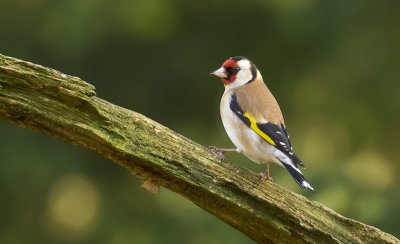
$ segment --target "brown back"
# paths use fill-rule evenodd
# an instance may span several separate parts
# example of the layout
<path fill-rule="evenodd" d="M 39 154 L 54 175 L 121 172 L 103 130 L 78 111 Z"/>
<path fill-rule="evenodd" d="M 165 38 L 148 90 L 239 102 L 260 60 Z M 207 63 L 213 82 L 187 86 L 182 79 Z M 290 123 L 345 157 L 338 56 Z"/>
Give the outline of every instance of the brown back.
<path fill-rule="evenodd" d="M 255 117 L 256 121 L 260 121 L 266 120 L 269 122 L 279 124 L 281 123 L 284 124 L 284 120 L 279 106 L 276 100 L 265 84 L 261 77 L 257 77 L 255 80 L 248 84 L 239 87 L 234 89 L 238 102 L 243 110 L 244 112 L 248 112 Z"/>

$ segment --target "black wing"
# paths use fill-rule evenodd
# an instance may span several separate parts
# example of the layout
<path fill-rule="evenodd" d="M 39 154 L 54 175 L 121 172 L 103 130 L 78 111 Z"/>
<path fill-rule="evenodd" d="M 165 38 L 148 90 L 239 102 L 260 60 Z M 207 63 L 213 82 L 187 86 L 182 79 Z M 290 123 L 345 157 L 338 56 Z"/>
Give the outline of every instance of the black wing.
<path fill-rule="evenodd" d="M 284 153 L 293 161 L 296 166 L 299 165 L 304 167 L 304 164 L 297 155 L 294 154 L 291 143 L 290 138 L 284 125 L 283 124 L 265 123 L 257 123 L 253 117 L 249 114 L 243 111 L 237 102 L 237 98 L 234 93 L 231 98 L 230 105 L 230 109 L 249 127 L 255 132 L 268 142 L 277 148 Z"/>
<path fill-rule="evenodd" d="M 275 143 L 275 147 L 277 148 L 288 156 L 297 166 L 297 164 L 303 167 L 305 166 L 304 164 L 297 155 L 293 153 L 293 150 L 290 138 L 284 125 L 282 124 L 275 124 L 271 123 L 267 122 L 269 123 L 262 123 L 264 124 L 257 123 L 257 127 L 263 132 L 269 136 Z"/>

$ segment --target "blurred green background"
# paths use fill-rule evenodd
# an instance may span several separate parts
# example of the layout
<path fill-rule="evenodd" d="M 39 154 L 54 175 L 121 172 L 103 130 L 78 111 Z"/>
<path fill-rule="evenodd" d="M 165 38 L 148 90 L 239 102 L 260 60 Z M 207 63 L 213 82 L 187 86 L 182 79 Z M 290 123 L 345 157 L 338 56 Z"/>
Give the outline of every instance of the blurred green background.
<path fill-rule="evenodd" d="M 96 86 L 98 96 L 118 105 L 137 111 L 204 145 L 231 146 L 219 117 L 219 101 L 224 89 L 219 80 L 208 75 L 230 56 L 243 55 L 255 62 L 281 106 L 296 150 L 308 165 L 304 173 L 318 192 L 313 195 L 300 189 L 283 168 L 274 165 L 271 170 L 275 182 L 322 203 L 346 216 L 373 225 L 400 238 L 399 142 L 400 96 L 400 1 L 327 1 L 305 0 L 197 1 L 159 0 L 131 1 L 125 0 L 99 1 L 1 0 L 0 5 L 0 53 L 38 63 L 80 77 Z M 118 166 L 82 149 L 0 121 L 0 243 L 252 243 L 248 238 L 180 196 L 165 189 L 158 195 L 149 194 L 140 187 L 140 181 Z M 257 172 L 264 170 L 241 155 L 228 155 L 229 160 Z"/>

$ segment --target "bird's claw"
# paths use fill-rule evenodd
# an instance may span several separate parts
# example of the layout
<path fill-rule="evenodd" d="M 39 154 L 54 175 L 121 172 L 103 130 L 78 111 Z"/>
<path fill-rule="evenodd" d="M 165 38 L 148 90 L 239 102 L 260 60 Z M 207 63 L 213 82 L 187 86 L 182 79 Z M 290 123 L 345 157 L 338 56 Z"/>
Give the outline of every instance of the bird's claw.
<path fill-rule="evenodd" d="M 208 149 L 211 153 L 216 154 L 218 158 L 221 163 L 225 160 L 225 156 L 223 151 L 222 151 L 218 148 L 214 146 L 209 146 Z"/>
<path fill-rule="evenodd" d="M 258 175 L 260 179 L 260 183 L 264 182 L 266 180 L 273 181 L 273 178 L 271 176 L 267 176 L 264 172 L 260 172 Z"/>

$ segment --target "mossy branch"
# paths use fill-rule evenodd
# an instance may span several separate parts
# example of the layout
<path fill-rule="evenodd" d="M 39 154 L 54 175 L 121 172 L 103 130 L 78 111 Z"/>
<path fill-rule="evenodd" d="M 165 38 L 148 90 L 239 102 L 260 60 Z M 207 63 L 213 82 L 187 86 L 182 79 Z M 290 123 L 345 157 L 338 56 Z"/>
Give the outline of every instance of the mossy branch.
<path fill-rule="evenodd" d="M 227 162 L 221 164 L 206 148 L 151 120 L 140 114 L 115 105 L 96 97 L 94 87 L 78 78 L 38 65 L 6 56 L 0 55 L 0 118 L 24 128 L 28 128 L 95 152 L 127 169 L 133 174 L 143 179 L 143 186 L 152 191 L 157 191 L 157 185 L 162 186 L 180 194 L 258 242 L 289 243 L 399 243 L 398 239 L 373 227 L 344 217 L 317 202 L 313 202 L 276 184 L 269 182 L 259 185 L 258 176 L 254 173 Z"/>

